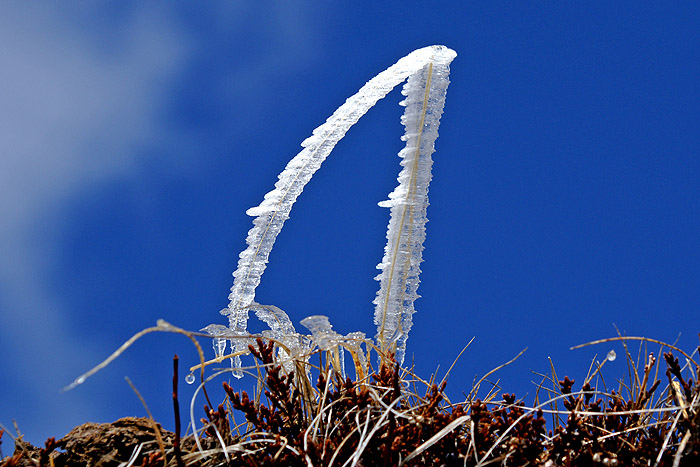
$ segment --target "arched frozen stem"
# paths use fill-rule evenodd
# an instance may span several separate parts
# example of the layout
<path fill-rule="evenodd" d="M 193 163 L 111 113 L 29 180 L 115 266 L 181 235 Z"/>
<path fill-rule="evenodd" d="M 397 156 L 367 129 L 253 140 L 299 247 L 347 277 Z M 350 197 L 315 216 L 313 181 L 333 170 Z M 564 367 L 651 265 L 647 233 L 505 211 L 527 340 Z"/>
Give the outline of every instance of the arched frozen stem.
<path fill-rule="evenodd" d="M 431 46 L 416 50 L 373 78 L 343 104 L 302 143 L 302 150 L 291 160 L 280 174 L 273 190 L 266 194 L 261 204 L 248 210 L 247 214 L 256 218 L 246 240 L 248 247 L 240 254 L 227 308 L 221 311 L 229 320 L 229 328 L 235 336 L 247 335 L 248 311 L 254 303 L 256 288 L 266 267 L 272 247 L 297 198 L 334 147 L 351 127 L 380 99 L 387 95 L 395 86 L 408 79 L 403 91 L 406 98 L 403 104 L 406 108 L 402 120 L 406 130 L 404 137 L 406 148 L 400 152 L 402 169 L 399 176 L 399 185 L 381 205 L 391 208 L 391 218 L 388 229 L 384 258 L 378 267 L 383 271 L 377 278 L 381 284 L 375 303 L 375 323 L 378 327 L 377 341 L 382 351 L 395 350 L 397 361 L 403 361 L 407 336 L 412 323 L 413 303 L 416 299 L 425 230 L 428 184 L 431 178 L 432 155 L 448 83 L 449 65 L 456 56 L 455 51 L 443 46 Z M 234 348 L 238 351 L 241 344 L 237 341 Z M 240 358 L 236 363 L 240 369 Z"/>

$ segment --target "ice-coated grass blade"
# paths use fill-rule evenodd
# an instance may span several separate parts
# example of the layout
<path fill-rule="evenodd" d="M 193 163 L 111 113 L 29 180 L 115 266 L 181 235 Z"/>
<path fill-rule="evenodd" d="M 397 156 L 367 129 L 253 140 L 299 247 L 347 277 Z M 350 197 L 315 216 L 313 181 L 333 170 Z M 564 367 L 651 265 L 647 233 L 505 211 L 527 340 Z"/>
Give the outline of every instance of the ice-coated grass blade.
<path fill-rule="evenodd" d="M 416 50 L 370 80 L 342 105 L 302 143 L 303 149 L 291 160 L 280 174 L 273 190 L 266 194 L 261 204 L 246 211 L 255 218 L 246 240 L 248 246 L 240 255 L 227 307 L 221 312 L 229 318 L 229 328 L 236 334 L 247 334 L 248 309 L 255 301 L 255 290 L 266 267 L 272 247 L 298 196 L 333 148 L 353 125 L 380 99 L 387 95 L 395 86 L 408 79 L 404 88 L 406 111 L 402 118 L 406 131 L 407 146 L 400 154 L 404 168 L 399 175 L 399 185 L 384 205 L 391 207 L 391 219 L 387 235 L 388 240 L 380 276 L 381 288 L 376 301 L 375 319 L 380 327 L 378 338 L 383 350 L 398 342 L 398 348 L 403 349 L 411 321 L 421 259 L 427 201 L 427 185 L 430 180 L 431 155 L 448 82 L 449 64 L 456 56 L 455 51 L 443 46 L 431 46 Z M 406 252 L 403 248 L 404 243 L 411 250 Z M 399 302 L 407 304 L 397 308 Z"/>
<path fill-rule="evenodd" d="M 428 187 L 432 177 L 432 155 L 449 82 L 449 60 L 433 60 L 424 66 L 422 70 L 410 76 L 403 90 L 406 99 L 401 103 L 406 107 L 402 120 L 406 130 L 402 139 L 406 141 L 406 146 L 400 153 L 402 169 L 398 178 L 399 184 L 389 196 L 389 200 L 379 203 L 382 207 L 389 207 L 391 211 L 384 257 L 378 268 L 383 271 L 375 278 L 381 283 L 375 302 L 375 323 L 378 327 L 377 342 L 383 351 L 394 351 L 399 364 L 403 363 L 407 337 L 412 324 L 412 316 L 414 312 L 414 301 L 419 297 L 417 293 L 427 217 Z"/>

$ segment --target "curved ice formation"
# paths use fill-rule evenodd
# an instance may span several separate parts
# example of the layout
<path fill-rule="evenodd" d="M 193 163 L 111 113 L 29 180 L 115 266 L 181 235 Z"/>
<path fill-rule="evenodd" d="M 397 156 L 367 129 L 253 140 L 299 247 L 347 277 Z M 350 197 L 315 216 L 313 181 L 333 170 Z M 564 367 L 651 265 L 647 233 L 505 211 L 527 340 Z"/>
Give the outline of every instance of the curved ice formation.
<path fill-rule="evenodd" d="M 406 106 L 402 121 L 406 128 L 404 138 L 407 147 L 400 152 L 402 170 L 399 176 L 399 186 L 389 196 L 389 200 L 379 205 L 391 208 L 391 219 L 389 224 L 384 258 L 379 266 L 382 272 L 378 277 L 381 287 L 376 299 L 375 322 L 379 328 L 377 338 L 382 350 L 397 350 L 397 360 L 402 361 L 417 289 L 425 230 L 428 184 L 431 178 L 432 152 L 448 83 L 449 65 L 456 56 L 454 51 L 444 46 L 430 46 L 412 52 L 373 78 L 343 104 L 301 144 L 303 149 L 291 160 L 280 174 L 273 190 L 266 194 L 261 204 L 248 210 L 247 214 L 256 218 L 246 240 L 248 246 L 240 255 L 227 307 L 221 313 L 228 317 L 230 330 L 237 335 L 247 334 L 248 311 L 254 303 L 256 288 L 266 267 L 272 247 L 298 196 L 333 148 L 349 129 L 380 99 L 387 95 L 395 86 L 408 79 L 403 91 L 407 98 L 402 104 Z"/>
<path fill-rule="evenodd" d="M 254 303 L 248 308 L 253 311 L 258 318 L 269 326 L 270 331 L 263 331 L 263 335 L 267 335 L 282 345 L 277 345 L 278 353 L 278 357 L 283 363 L 284 368 L 288 372 L 292 371 L 293 365 L 291 357 L 298 357 L 302 352 L 302 346 L 301 337 L 296 331 L 291 321 L 286 313 L 279 308 L 271 305 L 263 305 Z"/>
<path fill-rule="evenodd" d="M 338 345 L 338 340 L 343 337 L 333 330 L 328 317 L 321 315 L 312 315 L 301 320 L 301 324 L 311 331 L 317 346 L 322 350 L 329 350 Z"/>
<path fill-rule="evenodd" d="M 343 349 L 340 345 L 343 340 L 343 336 L 332 330 L 332 326 L 328 317 L 323 315 L 312 315 L 301 320 L 301 324 L 311 331 L 315 345 L 320 349 L 326 351 L 333 351 L 334 358 L 343 378 L 345 378 L 344 357 Z"/>

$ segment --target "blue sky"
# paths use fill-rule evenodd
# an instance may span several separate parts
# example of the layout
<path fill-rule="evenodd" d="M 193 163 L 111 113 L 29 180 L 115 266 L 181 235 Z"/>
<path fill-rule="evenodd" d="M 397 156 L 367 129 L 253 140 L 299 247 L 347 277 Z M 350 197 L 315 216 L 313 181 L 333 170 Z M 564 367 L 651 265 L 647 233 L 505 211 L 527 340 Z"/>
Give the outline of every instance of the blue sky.
<path fill-rule="evenodd" d="M 571 351 L 570 346 L 623 333 L 674 342 L 689 351 L 698 343 L 700 296 L 700 156 L 700 7 L 676 4 L 587 2 L 585 6 L 529 2 L 322 2 L 280 2 L 213 2 L 194 8 L 183 3 L 95 2 L 79 7 L 4 1 L 0 6 L 0 340 L 0 423 L 10 427 L 14 418 L 30 442 L 40 443 L 86 421 L 106 422 L 145 411 L 122 377 L 130 376 L 157 419 L 172 429 L 170 386 L 172 354 L 178 352 L 183 368 L 197 362 L 192 346 L 181 336 L 151 334 L 83 385 L 63 395 L 58 390 L 111 353 L 127 338 L 161 318 L 191 331 L 226 320 L 217 313 L 226 305 L 233 272 L 251 222 L 244 211 L 259 203 L 304 138 L 369 79 L 414 49 L 440 43 L 457 50 L 435 155 L 422 277 L 406 358 L 425 379 L 440 365 L 441 377 L 465 344 L 477 336 L 451 374 L 447 393 L 456 400 L 475 378 L 529 347 L 522 358 L 490 379 L 532 401 L 534 372 L 547 372 L 552 357 L 558 372 L 581 381 L 595 353 L 623 352 L 617 343 Z M 373 279 L 383 251 L 389 211 L 376 206 L 396 185 L 401 132 L 398 88 L 368 113 L 340 143 L 300 197 L 275 246 L 256 300 L 283 308 L 297 325 L 306 315 L 327 314 L 338 332 L 362 331 L 374 336 L 372 301 L 378 286 Z M 623 358 L 605 365 L 610 380 L 627 373 Z M 192 387 L 181 385 L 181 400 L 189 401 Z"/>

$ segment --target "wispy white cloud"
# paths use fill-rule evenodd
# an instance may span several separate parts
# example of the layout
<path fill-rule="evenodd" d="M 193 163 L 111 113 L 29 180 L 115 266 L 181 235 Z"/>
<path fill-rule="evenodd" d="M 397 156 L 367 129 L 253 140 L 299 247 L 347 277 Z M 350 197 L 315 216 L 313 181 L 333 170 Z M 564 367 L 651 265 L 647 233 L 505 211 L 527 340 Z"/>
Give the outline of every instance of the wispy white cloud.
<path fill-rule="evenodd" d="M 183 134 L 161 117 L 169 103 L 169 94 L 199 49 L 208 45 L 172 13 L 150 4 L 137 2 L 117 19 L 106 21 L 106 4 L 93 5 L 90 10 L 70 11 L 46 4 L 8 2 L 0 5 L 0 142 L 0 336 L 0 371 L 12 377 L 12 391 L 4 394 L 0 422 L 22 415 L 25 430 L 42 427 L 34 436 L 57 435 L 46 424 L 47 418 L 79 423 L 99 409 L 99 402 L 65 398 L 54 404 L 56 382 L 65 382 L 66 367 L 72 376 L 95 362 L 89 344 L 76 341 L 66 323 L 64 305 L 51 291 L 51 272 L 60 245 L 52 233 L 62 222 L 62 214 L 72 198 L 111 180 L 136 175 L 145 149 L 174 143 Z M 276 71 L 307 55 L 311 47 L 297 11 L 285 5 L 271 9 L 271 25 L 280 41 L 278 49 L 249 59 L 246 67 L 231 66 L 231 77 L 245 83 L 261 83 L 253 76 Z M 254 13 L 223 2 L 220 10 L 207 20 L 223 31 Z M 53 381 L 50 390 L 38 383 Z"/>
<path fill-rule="evenodd" d="M 76 24 L 76 18 L 45 5 L 5 2 L 0 15 L 0 61 L 4 64 L 0 73 L 0 209 L 0 308 L 0 346 L 3 356 L 3 373 L 12 375 L 13 393 L 4 397 L 2 417 L 27 417 L 30 430 L 37 409 L 50 419 L 68 419 L 97 409 L 98 404 L 67 398 L 56 404 L 52 400 L 56 395 L 55 382 L 65 380 L 65 369 L 72 371 L 89 363 L 90 348 L 78 341 L 67 327 L 62 304 L 52 294 L 50 272 L 57 248 L 53 233 L 59 228 L 65 202 L 80 191 L 114 177 L 124 176 L 133 170 L 140 149 L 168 138 L 170 130 L 159 122 L 156 115 L 165 102 L 164 92 L 185 64 L 190 51 L 185 37 L 153 12 L 135 11 L 126 19 L 121 31 L 89 31 Z M 106 39 L 118 44 L 108 52 L 100 46 Z"/>

